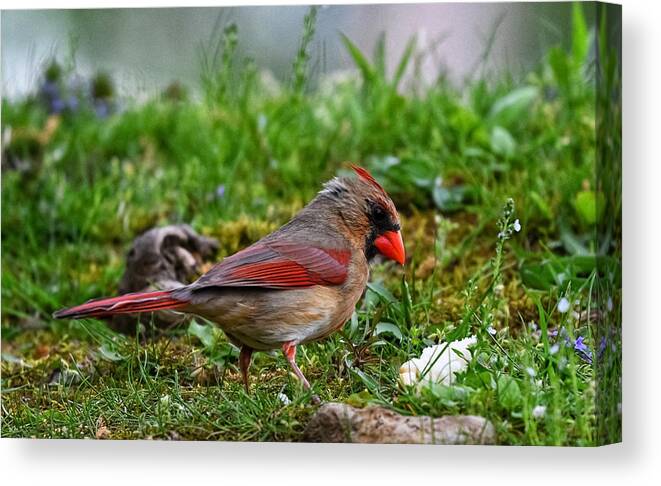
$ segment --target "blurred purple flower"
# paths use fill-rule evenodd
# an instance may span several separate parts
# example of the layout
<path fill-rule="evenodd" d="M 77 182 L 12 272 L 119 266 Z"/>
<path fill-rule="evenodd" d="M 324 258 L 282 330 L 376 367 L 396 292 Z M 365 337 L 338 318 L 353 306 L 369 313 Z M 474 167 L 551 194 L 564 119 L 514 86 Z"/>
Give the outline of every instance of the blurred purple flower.
<path fill-rule="evenodd" d="M 592 354 L 589 347 L 583 342 L 584 338 L 580 336 L 574 341 L 574 349 L 581 358 L 588 363 L 592 363 Z"/>
<path fill-rule="evenodd" d="M 98 100 L 94 102 L 94 110 L 98 118 L 106 118 L 110 113 L 110 107 L 108 103 L 102 100 Z"/>
<path fill-rule="evenodd" d="M 49 100 L 58 96 L 59 94 L 59 89 L 58 85 L 54 82 L 50 81 L 45 81 L 40 88 L 41 94 Z"/>
<path fill-rule="evenodd" d="M 76 112 L 78 108 L 80 103 L 77 97 L 72 95 L 68 98 L 67 103 L 67 109 L 72 112 Z"/>
<path fill-rule="evenodd" d="M 224 197 L 226 189 L 224 184 L 220 184 L 216 189 L 215 193 L 216 197 L 216 198 L 221 199 Z"/>
<path fill-rule="evenodd" d="M 66 109 L 66 104 L 62 99 L 58 97 L 59 98 L 55 98 L 50 101 L 50 113 L 56 114 L 60 113 Z"/>

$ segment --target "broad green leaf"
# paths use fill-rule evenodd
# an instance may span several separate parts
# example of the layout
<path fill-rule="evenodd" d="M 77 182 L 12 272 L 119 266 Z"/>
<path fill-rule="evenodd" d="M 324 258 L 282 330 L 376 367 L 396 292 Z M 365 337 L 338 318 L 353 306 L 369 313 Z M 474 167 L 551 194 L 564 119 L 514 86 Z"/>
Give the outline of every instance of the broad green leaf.
<path fill-rule="evenodd" d="M 541 261 L 534 259 L 522 263 L 520 270 L 521 279 L 525 286 L 529 288 L 541 290 L 549 290 L 556 287 L 564 289 L 571 283 L 573 287 L 579 287 L 590 277 L 593 272 L 597 270 L 597 259 L 593 256 L 577 256 L 568 256 L 547 258 Z M 612 263 L 610 260 L 604 259 L 601 265 L 603 267 Z"/>
<path fill-rule="evenodd" d="M 500 126 L 495 126 L 491 132 L 491 147 L 494 153 L 507 157 L 511 157 L 515 154 L 516 148 L 516 142 L 508 131 L 504 128 Z"/>
<path fill-rule="evenodd" d="M 402 333 L 399 327 L 393 323 L 387 322 L 379 322 L 376 326 L 375 331 L 375 335 L 379 335 L 383 333 L 387 333 L 392 334 L 396 338 L 401 341 L 403 337 Z"/>
<path fill-rule="evenodd" d="M 98 348 L 99 353 L 102 358 L 108 361 L 115 362 L 125 359 L 126 358 L 116 351 L 118 350 L 113 349 L 106 343 Z"/>
<path fill-rule="evenodd" d="M 591 190 L 585 190 L 577 193 L 574 200 L 574 207 L 581 218 L 586 224 L 591 225 L 595 224 L 602 214 L 604 205 L 603 193 L 596 193 Z"/>
<path fill-rule="evenodd" d="M 384 301 L 388 303 L 397 303 L 397 300 L 391 292 L 380 283 L 376 282 L 368 283 L 368 289 L 376 294 Z"/>
<path fill-rule="evenodd" d="M 351 394 L 344 402 L 354 407 L 361 408 L 367 406 L 370 402 L 374 400 L 374 396 L 366 389 L 365 389 L 360 392 Z"/>
<path fill-rule="evenodd" d="M 436 383 L 431 383 L 428 387 L 432 394 L 446 406 L 454 406 L 459 403 L 466 402 L 474 389 L 468 386 L 456 385 L 449 386 L 447 385 Z"/>
<path fill-rule="evenodd" d="M 564 96 L 569 95 L 570 85 L 570 68 L 567 55 L 563 49 L 559 47 L 555 47 L 549 50 L 548 59 L 550 65 L 555 79 Z"/>
<path fill-rule="evenodd" d="M 588 190 L 577 192 L 574 201 L 574 205 L 579 215 L 586 224 L 594 224 L 597 219 L 596 199 L 594 191 Z"/>
<path fill-rule="evenodd" d="M 508 410 L 512 410 L 516 408 L 520 405 L 522 398 L 521 390 L 517 382 L 512 376 L 502 375 L 497 380 L 497 390 L 498 400 L 501 405 Z"/>
<path fill-rule="evenodd" d="M 188 328 L 188 333 L 198 338 L 201 342 L 205 348 L 209 348 L 213 347 L 216 342 L 216 334 L 214 328 L 210 325 L 199 324 L 194 319 L 190 324 Z"/>
<path fill-rule="evenodd" d="M 573 231 L 566 227 L 560 227 L 560 237 L 563 244 L 567 252 L 573 255 L 577 255 L 586 256 L 592 254 L 585 245 L 573 232 Z"/>
<path fill-rule="evenodd" d="M 532 86 L 526 86 L 514 90 L 496 101 L 493 105 L 490 112 L 489 117 L 493 123 L 503 126 L 510 126 L 515 122 L 523 117 L 529 109 L 534 100 L 539 96 L 539 88 Z"/>

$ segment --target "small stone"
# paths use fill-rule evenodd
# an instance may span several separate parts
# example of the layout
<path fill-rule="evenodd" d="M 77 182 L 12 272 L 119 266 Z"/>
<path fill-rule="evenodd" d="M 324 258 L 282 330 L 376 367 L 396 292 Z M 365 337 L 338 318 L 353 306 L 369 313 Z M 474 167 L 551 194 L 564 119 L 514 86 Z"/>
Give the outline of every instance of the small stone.
<path fill-rule="evenodd" d="M 103 439 L 109 439 L 111 434 L 110 431 L 106 425 L 105 420 L 101 415 L 97 420 L 96 425 L 97 429 L 95 435 L 96 439 L 102 440 Z"/>
<path fill-rule="evenodd" d="M 483 417 L 458 415 L 437 417 L 421 416 L 405 416 L 382 407 L 370 406 L 361 410 L 342 403 L 331 402 L 323 405 L 311 419 L 304 432 L 303 442 L 333 442 L 389 444 L 445 444 L 449 445 L 472 444 L 494 444 L 496 440 L 495 426 Z"/>

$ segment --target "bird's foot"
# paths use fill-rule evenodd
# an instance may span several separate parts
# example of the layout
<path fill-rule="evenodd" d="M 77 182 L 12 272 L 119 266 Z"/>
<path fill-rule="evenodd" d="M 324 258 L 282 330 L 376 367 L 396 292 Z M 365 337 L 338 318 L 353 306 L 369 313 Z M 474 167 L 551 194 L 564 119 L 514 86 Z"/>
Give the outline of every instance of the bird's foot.
<path fill-rule="evenodd" d="M 245 345 L 241 347 L 239 358 L 239 365 L 246 392 L 249 393 L 249 369 L 251 362 L 252 352 L 253 354 L 253 349 Z"/>
<path fill-rule="evenodd" d="M 306 390 L 310 390 L 311 387 L 308 381 L 305 377 L 296 363 L 295 359 L 296 357 L 296 343 L 293 341 L 283 343 L 282 350 L 290 366 L 295 374 Z"/>

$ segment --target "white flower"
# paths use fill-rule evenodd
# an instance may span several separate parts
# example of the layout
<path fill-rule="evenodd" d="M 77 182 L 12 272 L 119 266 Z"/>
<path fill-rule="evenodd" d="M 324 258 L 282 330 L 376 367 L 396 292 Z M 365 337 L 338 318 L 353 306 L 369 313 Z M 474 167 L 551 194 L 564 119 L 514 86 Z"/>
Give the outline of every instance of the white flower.
<path fill-rule="evenodd" d="M 531 378 L 535 376 L 536 374 L 535 370 L 533 368 L 529 367 L 527 367 L 526 370 L 526 372 Z"/>
<path fill-rule="evenodd" d="M 464 370 L 472 358 L 472 354 L 468 348 L 477 342 L 475 335 L 462 340 L 449 343 L 442 342 L 437 345 L 425 348 L 419 358 L 414 358 L 404 363 L 400 368 L 400 381 L 405 385 L 411 385 L 417 383 L 426 384 L 439 383 L 449 385 L 453 383 L 455 374 Z"/>
<path fill-rule="evenodd" d="M 556 344 L 554 344 L 550 347 L 549 352 L 552 355 L 556 354 L 559 350 L 559 346 L 556 342 Z"/>
<path fill-rule="evenodd" d="M 513 224 L 513 227 L 516 232 L 520 232 L 521 228 L 521 225 L 519 219 L 516 219 Z"/>
<path fill-rule="evenodd" d="M 291 404 L 291 401 L 287 395 L 281 392 L 277 394 L 277 396 L 280 401 L 286 406 Z"/>
<path fill-rule="evenodd" d="M 544 417 L 546 410 L 546 406 L 540 405 L 538 405 L 533 408 L 532 412 L 532 416 L 535 418 L 540 418 Z"/>
<path fill-rule="evenodd" d="M 557 308 L 557 310 L 561 313 L 565 313 L 569 310 L 570 306 L 570 304 L 567 298 L 563 297 L 563 299 L 562 297 L 558 303 Z"/>
<path fill-rule="evenodd" d="M 494 335 L 498 332 L 491 326 L 489 326 L 487 330 L 490 335 Z"/>

